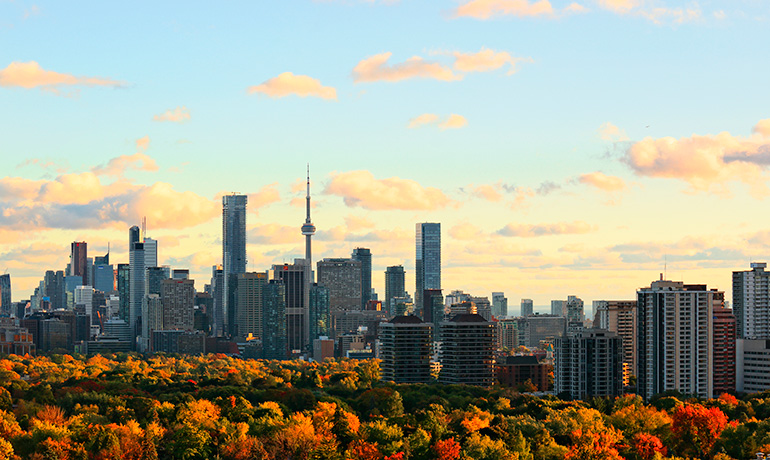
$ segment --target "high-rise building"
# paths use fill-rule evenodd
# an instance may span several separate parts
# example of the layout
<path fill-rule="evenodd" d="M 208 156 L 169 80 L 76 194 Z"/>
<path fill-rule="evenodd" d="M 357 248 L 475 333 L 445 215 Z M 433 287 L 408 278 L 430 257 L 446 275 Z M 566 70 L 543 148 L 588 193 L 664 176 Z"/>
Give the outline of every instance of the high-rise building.
<path fill-rule="evenodd" d="M 422 310 L 424 321 L 433 325 L 433 341 L 441 341 L 440 332 L 440 325 L 444 320 L 444 298 L 440 289 L 426 289 L 423 293 L 422 297 L 423 301 Z"/>
<path fill-rule="evenodd" d="M 600 329 L 581 329 L 572 334 L 556 338 L 554 349 L 555 358 L 554 379 L 554 390 L 556 394 L 566 393 L 572 399 L 585 399 L 597 396 L 617 397 L 623 394 L 623 359 L 622 340 L 616 333 Z"/>
<path fill-rule="evenodd" d="M 66 294 L 64 278 L 64 272 L 60 270 L 55 272 L 49 269 L 44 276 L 44 296 L 49 298 L 52 310 L 64 309 L 66 306 Z"/>
<path fill-rule="evenodd" d="M 159 300 L 162 292 L 163 281 L 168 278 L 166 271 L 163 267 L 154 267 L 146 267 L 145 276 L 145 288 L 142 306 L 142 331 L 141 335 L 143 342 L 143 350 L 149 350 L 152 331 L 163 329 L 162 322 L 162 308 L 158 308 L 157 300 L 150 296 L 157 296 Z M 160 324 L 157 323 L 160 316 Z"/>
<path fill-rule="evenodd" d="M 406 296 L 405 285 L 405 272 L 403 266 L 400 265 L 396 266 L 390 266 L 386 268 L 385 275 L 385 298 L 384 304 L 389 316 L 395 316 L 395 306 L 392 301 L 393 298 Z"/>
<path fill-rule="evenodd" d="M 519 346 L 519 326 L 520 322 L 519 319 L 507 318 L 509 319 L 501 319 L 496 322 L 497 330 L 497 348 L 501 350 L 506 350 L 511 351 L 516 350 Z"/>
<path fill-rule="evenodd" d="M 542 344 L 553 343 L 556 338 L 565 333 L 566 329 L 566 318 L 562 316 L 538 314 L 533 314 L 520 320 L 519 326 L 519 338 L 520 344 L 529 348 L 540 348 Z"/>
<path fill-rule="evenodd" d="M 4 274 L 0 276 L 0 314 L 7 315 L 11 315 L 12 309 L 11 282 L 10 275 Z"/>
<path fill-rule="evenodd" d="M 163 330 L 181 330 L 192 331 L 194 328 L 194 301 L 195 293 L 194 280 L 185 280 L 163 279 L 161 289 L 161 297 L 163 312 Z"/>
<path fill-rule="evenodd" d="M 496 318 L 500 318 L 504 317 L 508 315 L 508 300 L 503 292 L 492 292 L 492 313 Z"/>
<path fill-rule="evenodd" d="M 480 297 L 472 296 L 471 301 L 475 304 L 477 309 L 477 313 L 483 317 L 486 321 L 491 321 L 492 317 L 492 305 L 487 297 Z"/>
<path fill-rule="evenodd" d="M 158 241 L 154 239 L 145 236 L 143 239 L 144 247 L 145 263 L 145 267 L 159 267 L 158 258 Z"/>
<path fill-rule="evenodd" d="M 584 310 L 584 304 L 583 300 L 575 296 L 568 296 L 567 305 L 567 334 L 576 333 L 584 328 L 585 315 Z"/>
<path fill-rule="evenodd" d="M 232 312 L 229 303 L 232 298 L 229 292 L 229 287 L 232 281 L 232 276 L 246 272 L 247 257 L 246 252 L 246 210 L 248 197 L 244 195 L 233 195 L 224 195 L 222 199 L 223 207 L 223 275 L 222 306 L 224 329 L 230 331 L 233 325 L 234 318 L 231 318 Z"/>
<path fill-rule="evenodd" d="M 93 308 L 94 290 L 92 286 L 79 286 L 75 288 L 74 295 L 74 300 L 76 307 L 80 307 L 84 309 L 86 315 L 91 317 L 92 324 L 98 324 L 98 320 Z"/>
<path fill-rule="evenodd" d="M 566 317 L 567 315 L 567 301 L 563 300 L 551 300 L 551 315 Z"/>
<path fill-rule="evenodd" d="M 325 258 L 317 263 L 318 284 L 323 286 L 329 289 L 330 301 L 330 308 L 332 312 L 337 312 L 347 310 L 361 310 L 361 283 L 361 262 L 353 259 L 337 258 Z"/>
<path fill-rule="evenodd" d="M 71 244 L 70 267 L 70 271 L 69 275 L 78 276 L 82 277 L 83 286 L 89 284 L 87 265 L 87 242 L 74 242 Z"/>
<path fill-rule="evenodd" d="M 144 248 L 143 243 L 139 241 L 140 235 L 139 227 L 135 226 L 129 229 L 129 315 L 129 325 L 134 337 L 141 335 L 141 318 L 142 308 L 145 292 L 145 281 L 146 267 L 144 257 Z"/>
<path fill-rule="evenodd" d="M 115 291 L 115 277 L 114 266 L 107 264 L 94 264 L 93 269 L 93 274 L 94 288 L 102 292 L 111 293 Z"/>
<path fill-rule="evenodd" d="M 234 325 L 234 337 L 243 338 L 247 338 L 250 336 L 256 338 L 261 338 L 263 333 L 263 310 L 264 290 L 268 282 L 268 274 L 265 272 L 249 272 L 236 275 L 237 281 L 235 286 Z"/>
<path fill-rule="evenodd" d="M 422 295 L 424 290 L 429 289 L 441 289 L 441 228 L 440 223 L 416 223 L 416 256 L 415 261 L 416 277 L 415 304 L 422 307 Z"/>
<path fill-rule="evenodd" d="M 163 304 L 161 296 L 158 294 L 152 293 L 147 295 L 145 299 L 146 311 L 143 317 L 143 327 L 146 322 L 146 327 L 145 329 L 149 337 L 148 341 L 151 341 L 154 331 L 159 331 L 164 330 L 163 321 Z M 151 343 L 146 344 L 151 347 L 148 351 L 156 351 Z"/>
<path fill-rule="evenodd" d="M 352 254 L 352 259 L 361 262 L 361 309 L 365 309 L 368 301 L 372 299 L 372 255 L 370 249 L 366 248 L 355 248 Z"/>
<path fill-rule="evenodd" d="M 739 338 L 750 339 L 770 339 L 770 272 L 765 271 L 767 264 L 763 262 L 752 262 L 750 271 L 733 271 L 733 312 L 737 320 L 737 333 Z"/>
<path fill-rule="evenodd" d="M 264 331 L 262 339 L 263 345 L 263 357 L 266 359 L 286 359 L 288 355 L 287 332 L 287 320 L 285 286 L 280 280 L 271 280 L 264 289 L 263 310 L 263 317 Z"/>
<path fill-rule="evenodd" d="M 736 391 L 748 393 L 759 393 L 770 389 L 770 348 L 770 340 L 766 339 L 737 339 L 736 344 Z"/>
<path fill-rule="evenodd" d="M 381 380 L 407 384 L 416 383 L 428 383 L 431 379 L 430 370 L 431 366 L 432 342 L 432 324 L 423 322 L 419 317 L 411 315 L 409 316 L 396 316 L 388 322 L 380 324 L 379 335 L 380 346 L 379 351 L 381 361 Z"/>
<path fill-rule="evenodd" d="M 128 323 L 130 318 L 130 264 L 118 264 L 116 273 L 117 287 L 120 305 L 119 310 L 119 317 Z"/>
<path fill-rule="evenodd" d="M 736 387 L 736 319 L 731 309 L 722 307 L 714 307 L 713 317 L 713 382 L 712 397 L 717 397 L 723 393 L 735 391 Z"/>
<path fill-rule="evenodd" d="M 623 357 L 624 372 L 623 379 L 624 385 L 630 385 L 630 376 L 636 372 L 637 340 L 637 304 L 636 300 L 598 300 L 593 302 L 596 313 L 596 317 L 594 321 L 594 327 L 617 333 L 622 338 L 624 358 Z"/>
<path fill-rule="evenodd" d="M 332 335 L 333 329 L 331 328 L 330 293 L 329 289 L 316 283 L 311 286 L 310 293 L 309 311 L 310 319 L 310 338 L 312 342 L 320 337 Z"/>
<path fill-rule="evenodd" d="M 224 279 L 223 270 L 221 265 L 216 265 L 212 267 L 212 275 L 210 283 L 210 287 L 212 299 L 212 311 L 210 312 L 212 329 L 212 335 L 216 337 L 231 335 L 230 331 L 225 329 L 224 319 L 223 300 Z"/>
<path fill-rule="evenodd" d="M 495 325 L 476 314 L 459 314 L 440 324 L 442 344 L 440 351 L 441 370 L 439 376 L 439 382 L 446 384 L 463 384 L 490 387 L 495 383 L 494 366 L 494 352 L 496 343 Z"/>
<path fill-rule="evenodd" d="M 525 317 L 533 314 L 533 300 L 531 299 L 521 299 L 521 316 Z"/>
<path fill-rule="evenodd" d="M 284 299 L 285 325 L 282 329 L 286 334 L 286 341 L 289 351 L 294 355 L 298 355 L 309 349 L 309 342 L 304 333 L 304 326 L 308 315 L 306 299 L 304 295 L 305 289 L 305 277 L 307 273 L 304 259 L 295 259 L 294 264 L 272 265 L 272 279 L 282 282 Z"/>
<path fill-rule="evenodd" d="M 664 391 L 675 390 L 685 394 L 695 394 L 706 399 L 713 395 L 713 365 L 714 339 L 712 334 L 714 309 L 724 307 L 724 293 L 715 289 L 709 290 L 706 285 L 687 285 L 682 282 L 662 280 L 653 282 L 651 286 L 637 290 L 637 312 L 638 318 L 637 335 L 637 393 L 646 399 Z"/>

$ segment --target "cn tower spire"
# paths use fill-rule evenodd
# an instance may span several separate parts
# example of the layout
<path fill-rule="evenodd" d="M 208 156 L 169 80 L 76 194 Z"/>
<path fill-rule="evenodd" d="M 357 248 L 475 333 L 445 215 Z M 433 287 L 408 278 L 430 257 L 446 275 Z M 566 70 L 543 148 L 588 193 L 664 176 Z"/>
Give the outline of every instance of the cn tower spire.
<path fill-rule="evenodd" d="M 306 205 L 306 220 L 304 224 L 301 228 L 302 233 L 306 239 L 306 263 L 311 266 L 311 257 L 312 253 L 311 248 L 311 238 L 314 234 L 316 229 L 314 225 L 312 224 L 310 211 L 311 211 L 309 164 L 307 165 L 307 182 Z"/>

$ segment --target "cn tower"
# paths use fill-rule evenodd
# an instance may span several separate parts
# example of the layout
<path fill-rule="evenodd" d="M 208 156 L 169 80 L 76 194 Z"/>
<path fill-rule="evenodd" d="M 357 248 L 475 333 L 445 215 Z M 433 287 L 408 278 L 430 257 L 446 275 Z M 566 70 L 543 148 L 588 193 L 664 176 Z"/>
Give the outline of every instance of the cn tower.
<path fill-rule="evenodd" d="M 311 239 L 315 232 L 316 228 L 311 222 L 310 209 L 310 188 L 309 165 L 308 163 L 307 172 L 306 216 L 306 222 L 301 226 L 301 231 L 306 240 L 306 251 L 305 255 L 303 305 L 303 334 L 306 351 L 312 351 L 312 344 L 310 334 L 310 290 L 313 280 Z"/>

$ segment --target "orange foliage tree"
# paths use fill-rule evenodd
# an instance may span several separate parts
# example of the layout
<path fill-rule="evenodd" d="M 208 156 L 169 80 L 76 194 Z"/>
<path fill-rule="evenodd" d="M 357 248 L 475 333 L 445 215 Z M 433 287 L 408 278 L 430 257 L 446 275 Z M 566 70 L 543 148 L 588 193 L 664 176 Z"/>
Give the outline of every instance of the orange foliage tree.
<path fill-rule="evenodd" d="M 728 419 L 719 408 L 709 408 L 699 405 L 685 405 L 677 408 L 672 417 L 672 431 L 675 448 L 678 455 L 687 455 L 699 458 L 703 458 L 710 453 L 715 443 L 728 423 Z"/>
<path fill-rule="evenodd" d="M 623 460 L 616 447 L 617 443 L 622 439 L 621 433 L 612 427 L 608 427 L 600 432 L 584 431 L 579 429 L 574 431 L 571 436 L 573 443 L 569 452 L 564 456 L 565 460 Z"/>
<path fill-rule="evenodd" d="M 435 451 L 437 460 L 456 460 L 460 458 L 460 451 L 461 447 L 460 444 L 455 441 L 453 437 L 443 441 L 437 441 L 432 449 Z"/>
<path fill-rule="evenodd" d="M 660 453 L 662 457 L 666 455 L 667 451 L 662 442 L 658 437 L 650 434 L 643 433 L 639 433 L 634 436 L 632 443 L 634 451 L 644 460 L 652 460 L 655 456 L 656 453 Z"/>

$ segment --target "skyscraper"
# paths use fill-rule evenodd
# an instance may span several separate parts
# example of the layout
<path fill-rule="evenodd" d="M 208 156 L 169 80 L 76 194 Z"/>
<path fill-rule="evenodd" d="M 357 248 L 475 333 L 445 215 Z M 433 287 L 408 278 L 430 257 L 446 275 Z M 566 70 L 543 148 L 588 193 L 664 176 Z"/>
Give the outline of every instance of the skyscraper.
<path fill-rule="evenodd" d="M 733 311 L 737 320 L 737 333 L 739 338 L 748 339 L 770 339 L 770 272 L 765 271 L 767 263 L 753 262 L 749 271 L 733 271 Z"/>
<path fill-rule="evenodd" d="M 567 305 L 567 333 L 574 333 L 583 329 L 585 317 L 584 310 L 584 304 L 583 300 L 575 296 L 568 296 Z"/>
<path fill-rule="evenodd" d="M 533 300 L 531 299 L 521 299 L 521 304 L 520 302 L 521 308 L 521 316 L 525 317 L 533 314 Z"/>
<path fill-rule="evenodd" d="M 69 275 L 76 276 L 81 276 L 83 285 L 89 285 L 89 281 L 87 265 L 87 242 L 73 242 L 71 246 L 70 267 L 70 271 Z"/>
<path fill-rule="evenodd" d="M 381 365 L 381 380 L 399 383 L 427 383 L 431 380 L 430 371 L 430 361 L 432 350 L 432 324 L 423 322 L 419 317 L 412 315 L 408 316 L 397 316 L 386 323 L 381 323 L 379 332 Z"/>
<path fill-rule="evenodd" d="M 361 262 L 361 300 L 362 310 L 366 308 L 367 302 L 371 300 L 372 290 L 372 257 L 370 249 L 366 248 L 355 248 L 352 254 L 352 258 Z"/>
<path fill-rule="evenodd" d="M 127 324 L 129 323 L 130 313 L 130 264 L 118 264 L 117 269 L 117 288 L 119 299 L 119 317 L 124 320 Z"/>
<path fill-rule="evenodd" d="M 144 237 L 143 240 L 144 245 L 145 261 L 145 267 L 158 267 L 158 241 L 152 238 Z"/>
<path fill-rule="evenodd" d="M 325 258 L 317 263 L 318 283 L 330 290 L 330 307 L 332 312 L 339 312 L 345 310 L 362 310 L 361 301 L 361 262 L 353 259 L 339 258 Z"/>
<path fill-rule="evenodd" d="M 551 315 L 566 317 L 567 315 L 567 301 L 563 300 L 551 300 Z"/>
<path fill-rule="evenodd" d="M 396 266 L 388 266 L 385 272 L 385 298 L 384 307 L 390 317 L 395 314 L 395 305 L 391 303 L 393 298 L 402 298 L 406 296 L 405 285 L 405 272 L 403 266 L 400 265 Z"/>
<path fill-rule="evenodd" d="M 713 364 L 713 385 L 712 396 L 716 397 L 722 393 L 731 392 L 736 390 L 736 319 L 730 308 L 715 307 L 713 314 L 714 325 L 713 326 L 713 343 L 714 347 Z"/>
<path fill-rule="evenodd" d="M 234 328 L 235 326 L 234 336 L 240 338 L 246 338 L 250 335 L 255 338 L 261 338 L 263 334 L 263 308 L 264 290 L 268 282 L 268 276 L 266 272 L 253 272 L 247 273 L 237 274 L 234 311 L 235 315 Z"/>
<path fill-rule="evenodd" d="M 161 297 L 163 312 L 163 330 L 172 330 L 176 329 L 190 331 L 194 329 L 194 299 L 195 293 L 194 280 L 187 279 L 185 280 L 163 279 L 161 289 Z"/>
<path fill-rule="evenodd" d="M 616 333 L 601 329 L 582 329 L 577 331 L 572 335 L 567 335 L 555 338 L 555 346 L 554 390 L 556 394 L 567 393 L 571 399 L 584 399 L 596 396 L 605 396 L 616 397 L 622 395 L 623 389 L 623 353 L 622 340 Z"/>
<path fill-rule="evenodd" d="M 246 271 L 246 215 L 247 195 L 223 195 L 223 278 L 222 301 L 223 321 L 225 329 L 229 330 L 234 319 L 229 317 L 230 313 L 229 303 L 231 299 L 229 292 L 229 287 L 232 275 L 237 275 Z"/>
<path fill-rule="evenodd" d="M 211 324 L 212 326 L 212 335 L 216 337 L 228 335 L 232 335 L 230 331 L 225 329 L 223 303 L 223 295 L 224 283 L 223 270 L 221 265 L 212 266 L 212 275 L 210 285 L 212 300 Z"/>
<path fill-rule="evenodd" d="M 266 359 L 286 359 L 288 354 L 287 333 L 285 286 L 279 279 L 269 281 L 264 290 L 263 307 L 263 324 L 265 325 L 263 335 L 263 357 Z"/>
<path fill-rule="evenodd" d="M 11 306 L 12 302 L 11 291 L 11 280 L 9 274 L 0 275 L 0 314 L 9 315 L 11 314 Z"/>
<path fill-rule="evenodd" d="M 441 289 L 441 230 L 440 223 L 416 223 L 416 257 L 415 261 L 416 273 L 416 281 L 415 304 L 419 306 L 423 305 L 422 299 L 423 291 L 427 289 Z"/>
<path fill-rule="evenodd" d="M 310 340 L 311 342 L 322 336 L 330 336 L 333 332 L 331 328 L 330 295 L 329 289 L 314 282 L 310 289 L 309 315 L 310 317 Z"/>
<path fill-rule="evenodd" d="M 636 300 L 598 300 L 593 302 L 597 316 L 594 320 L 594 327 L 611 331 L 617 333 L 621 338 L 623 342 L 623 350 L 624 356 L 623 361 L 624 371 L 623 380 L 625 385 L 630 384 L 630 376 L 636 372 L 637 340 L 637 304 Z"/>
<path fill-rule="evenodd" d="M 146 269 L 144 257 L 144 247 L 142 242 L 140 242 L 140 232 L 138 226 L 134 226 L 129 229 L 129 294 L 130 298 L 129 303 L 129 324 L 132 335 L 134 338 L 141 334 L 140 326 L 142 308 L 145 292 L 145 279 Z"/>
<path fill-rule="evenodd" d="M 706 285 L 687 285 L 682 282 L 662 280 L 651 283 L 650 287 L 637 290 L 638 327 L 637 332 L 637 393 L 646 399 L 664 391 L 675 390 L 685 394 L 696 394 L 704 398 L 713 397 L 713 366 L 714 340 L 712 332 L 714 325 L 714 309 L 724 307 L 724 293 L 715 289 L 708 290 Z"/>
<path fill-rule="evenodd" d="M 305 278 L 307 272 L 304 259 L 295 259 L 295 264 L 272 265 L 272 279 L 282 282 L 283 300 L 282 307 L 285 314 L 283 318 L 286 324 L 280 329 L 285 331 L 288 350 L 293 354 L 300 354 L 309 347 L 308 339 L 304 332 L 304 326 L 308 318 L 309 291 L 307 302 L 304 294 L 306 289 Z M 273 322 L 270 327 L 278 327 Z"/>
<path fill-rule="evenodd" d="M 503 292 L 492 292 L 492 314 L 497 318 L 504 317 L 508 315 L 508 300 Z"/>
<path fill-rule="evenodd" d="M 496 346 L 496 340 L 495 325 L 476 314 L 458 314 L 440 325 L 442 345 L 440 351 L 441 369 L 439 376 L 439 382 L 447 384 L 463 384 L 489 387 L 494 384 L 494 353 Z"/>

